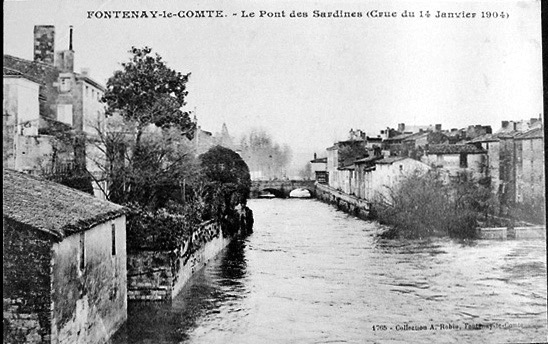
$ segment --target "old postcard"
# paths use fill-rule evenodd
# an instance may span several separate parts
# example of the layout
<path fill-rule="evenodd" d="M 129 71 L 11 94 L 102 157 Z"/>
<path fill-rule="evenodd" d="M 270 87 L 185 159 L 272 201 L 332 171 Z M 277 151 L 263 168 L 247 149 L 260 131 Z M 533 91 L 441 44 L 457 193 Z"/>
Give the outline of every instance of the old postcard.
<path fill-rule="evenodd" d="M 8 343 L 540 343 L 548 342 L 541 1 L 387 0 L 202 1 L 4 0 L 3 110 L 4 232 L 3 339 Z"/>

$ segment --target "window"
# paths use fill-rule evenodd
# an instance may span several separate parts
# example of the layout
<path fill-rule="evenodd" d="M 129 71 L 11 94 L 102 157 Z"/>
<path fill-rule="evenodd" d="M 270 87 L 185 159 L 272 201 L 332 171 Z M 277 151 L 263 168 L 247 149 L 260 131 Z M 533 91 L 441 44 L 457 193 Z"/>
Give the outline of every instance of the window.
<path fill-rule="evenodd" d="M 58 104 L 57 107 L 57 120 L 64 123 L 69 125 L 72 126 L 73 122 L 72 120 L 73 116 L 73 109 L 72 104 Z"/>
<path fill-rule="evenodd" d="M 111 230 L 112 236 L 112 254 L 113 256 L 116 255 L 116 229 L 115 224 L 112 224 Z"/>
<path fill-rule="evenodd" d="M 80 270 L 83 271 L 85 267 L 85 233 L 83 232 L 81 233 L 80 234 L 80 239 L 79 243 L 80 248 L 79 267 Z"/>
<path fill-rule="evenodd" d="M 467 154 L 465 153 L 461 153 L 460 155 L 459 162 L 459 166 L 462 168 L 466 168 L 468 167 L 467 160 Z"/>
<path fill-rule="evenodd" d="M 403 172 L 403 165 L 400 164 L 399 167 L 400 172 Z"/>
<path fill-rule="evenodd" d="M 70 78 L 61 78 L 60 81 L 60 91 L 63 92 L 69 92 L 71 88 L 71 83 Z"/>

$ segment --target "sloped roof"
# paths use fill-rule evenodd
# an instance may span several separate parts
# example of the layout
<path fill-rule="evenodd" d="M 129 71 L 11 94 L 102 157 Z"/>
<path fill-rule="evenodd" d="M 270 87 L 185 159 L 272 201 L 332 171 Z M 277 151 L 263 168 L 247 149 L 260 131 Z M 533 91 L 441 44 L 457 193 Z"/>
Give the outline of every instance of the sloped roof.
<path fill-rule="evenodd" d="M 470 154 L 476 154 L 487 153 L 483 149 L 479 148 L 474 145 L 468 144 L 436 144 L 434 145 L 430 145 L 427 150 L 428 154 L 459 154 L 463 153 Z"/>
<path fill-rule="evenodd" d="M 467 141 L 467 143 L 489 142 L 495 142 L 500 141 L 500 140 L 497 134 L 486 134 L 479 136 L 471 140 Z"/>
<path fill-rule="evenodd" d="M 317 158 L 310 161 L 312 163 L 327 163 L 327 157 L 323 157 L 325 158 Z"/>
<path fill-rule="evenodd" d="M 403 139 L 404 143 L 406 141 L 412 141 L 418 139 L 418 138 L 428 136 L 429 132 L 418 132 L 420 133 L 415 133 L 410 135 Z"/>
<path fill-rule="evenodd" d="M 370 156 L 372 157 L 368 157 L 356 160 L 355 163 L 356 164 L 365 164 L 373 162 L 377 160 L 383 159 L 383 157 L 381 156 Z"/>
<path fill-rule="evenodd" d="M 25 74 L 17 70 L 10 68 L 6 67 L 3 67 L 3 77 L 20 78 L 24 78 L 41 85 L 41 81 L 31 76 Z"/>
<path fill-rule="evenodd" d="M 402 140 L 407 138 L 415 134 L 411 133 L 404 133 L 390 138 L 385 139 L 385 141 L 393 141 Z"/>
<path fill-rule="evenodd" d="M 403 160 L 408 158 L 406 157 L 388 157 L 377 161 L 376 164 L 391 164 L 398 161 Z"/>
<path fill-rule="evenodd" d="M 127 212 L 127 208 L 113 203 L 101 200 L 89 194 L 62 185 L 54 182 L 12 170 L 5 169 L 3 173 L 3 217 L 28 225 L 36 229 L 51 234 L 59 240 L 76 233 L 90 229 L 98 224 L 102 223 L 120 216 Z"/>
<path fill-rule="evenodd" d="M 516 140 L 527 139 L 542 138 L 544 137 L 543 128 L 536 128 L 517 135 L 515 137 Z"/>
<path fill-rule="evenodd" d="M 54 74 L 58 74 L 57 69 L 53 66 L 49 64 L 40 62 L 32 61 L 9 55 L 5 54 L 3 56 L 3 66 L 21 73 L 31 78 L 31 80 L 35 81 L 41 84 L 46 84 L 48 80 L 48 76 Z"/>

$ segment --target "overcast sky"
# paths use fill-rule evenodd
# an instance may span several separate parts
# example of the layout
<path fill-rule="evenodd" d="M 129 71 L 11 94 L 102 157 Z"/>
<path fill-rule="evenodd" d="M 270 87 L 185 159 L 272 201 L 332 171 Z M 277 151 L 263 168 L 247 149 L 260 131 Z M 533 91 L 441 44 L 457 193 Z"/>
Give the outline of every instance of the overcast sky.
<path fill-rule="evenodd" d="M 188 108 L 196 111 L 201 128 L 214 132 L 220 131 L 222 123 L 226 123 L 231 134 L 238 136 L 256 126 L 269 131 L 278 143 L 288 143 L 296 154 L 320 152 L 335 141 L 345 138 L 350 128 L 358 128 L 376 136 L 381 129 L 403 123 L 417 125 L 441 123 L 443 128 L 464 127 L 471 124 L 487 124 L 498 130 L 501 120 L 537 118 L 542 112 L 542 83 L 540 1 L 448 1 L 428 2 L 400 1 L 367 2 L 363 1 L 254 1 L 40 1 L 4 1 L 4 53 L 32 60 L 34 25 L 56 25 L 56 50 L 67 49 L 69 24 L 74 26 L 75 69 L 90 68 L 91 77 L 104 84 L 119 64 L 129 58 L 128 50 L 132 46 L 150 46 L 166 60 L 169 66 L 184 73 L 190 72 Z M 87 19 L 88 11 L 137 10 L 178 11 L 179 10 L 223 10 L 227 18 L 119 19 Z M 476 19 L 418 18 L 419 11 L 476 12 Z M 361 12 L 364 18 L 312 18 L 313 10 Z M 285 11 L 286 18 L 241 18 L 241 11 Z M 371 10 L 398 12 L 398 18 L 369 18 L 364 15 Z M 510 15 L 505 19 L 481 19 L 481 11 L 501 11 Z M 289 18 L 291 10 L 308 12 L 308 18 Z M 415 18 L 401 18 L 403 10 L 415 11 Z"/>

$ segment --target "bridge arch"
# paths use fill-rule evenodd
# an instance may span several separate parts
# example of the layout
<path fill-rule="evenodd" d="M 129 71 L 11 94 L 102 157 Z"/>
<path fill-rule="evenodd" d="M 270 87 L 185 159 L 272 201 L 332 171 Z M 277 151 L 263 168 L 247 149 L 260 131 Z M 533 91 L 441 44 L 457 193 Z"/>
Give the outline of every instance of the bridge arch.
<path fill-rule="evenodd" d="M 316 189 L 314 180 L 256 180 L 252 182 L 250 191 L 250 195 L 252 198 L 256 198 L 260 196 L 263 191 L 269 191 L 277 197 L 282 197 L 284 198 L 289 197 L 289 193 L 294 190 L 301 188 L 306 189 L 310 192 L 312 197 L 315 197 L 315 189 Z M 275 189 L 275 192 L 271 191 Z"/>

